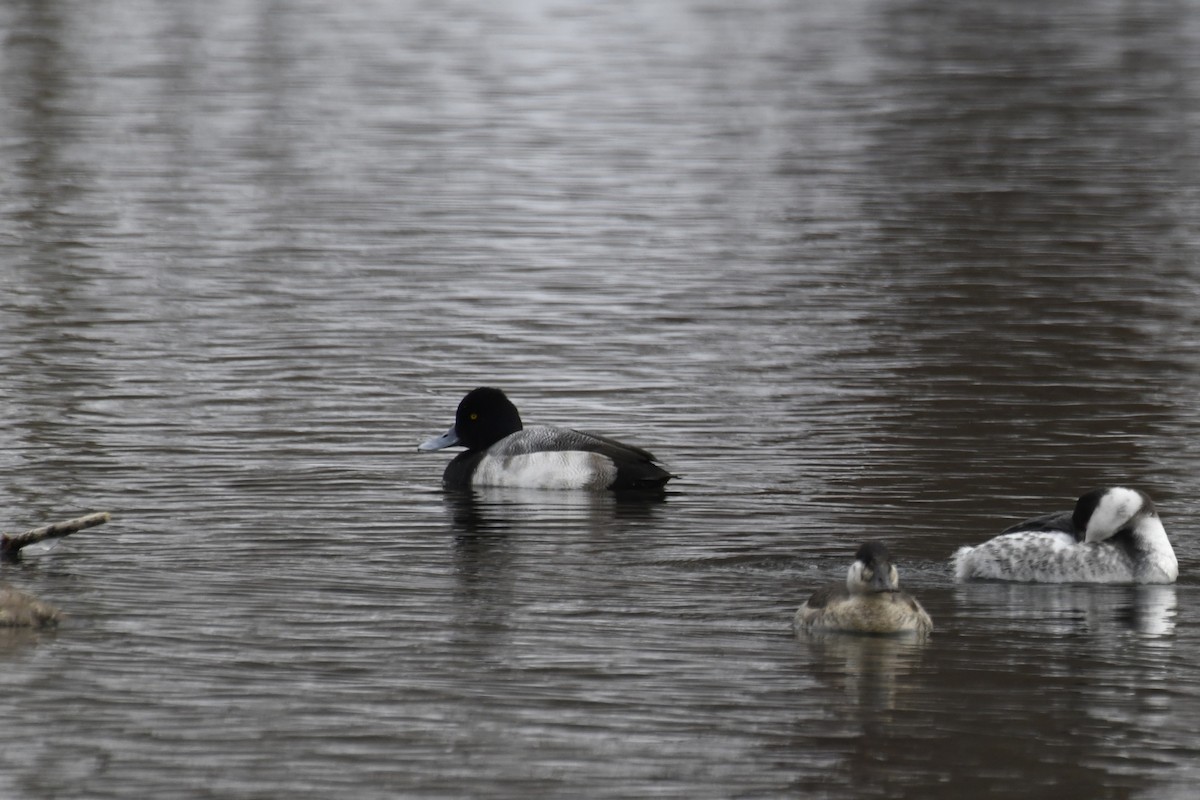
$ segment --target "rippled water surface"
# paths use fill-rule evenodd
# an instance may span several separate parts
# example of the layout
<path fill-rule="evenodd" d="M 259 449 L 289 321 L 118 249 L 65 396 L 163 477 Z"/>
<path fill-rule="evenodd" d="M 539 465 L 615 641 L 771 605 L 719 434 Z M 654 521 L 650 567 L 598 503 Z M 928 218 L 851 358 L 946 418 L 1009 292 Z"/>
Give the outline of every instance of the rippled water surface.
<path fill-rule="evenodd" d="M 0 460 L 7 531 L 103 509 L 115 519 L 2 569 L 0 579 L 59 606 L 68 616 L 56 632 L 0 631 L 0 798 L 782 797 L 1190 797 L 1200 776 L 1200 617 L 1197 612 L 1200 449 L 1200 17 L 1189 3 L 850 2 L 214 2 L 55 0 L 0 8 Z M 415 444 L 448 426 L 460 396 L 481 383 L 504 387 L 530 422 L 575 425 L 647 446 L 679 477 L 661 501 L 516 491 L 449 497 L 439 487 L 446 454 L 416 454 Z M 1172 587 L 954 585 L 947 557 L 1020 518 L 1069 506 L 1083 490 L 1120 482 L 1151 493 L 1175 542 L 1182 578 Z M 885 538 L 937 626 L 929 642 L 794 637 L 789 618 L 812 589 L 840 577 L 863 538 Z"/>

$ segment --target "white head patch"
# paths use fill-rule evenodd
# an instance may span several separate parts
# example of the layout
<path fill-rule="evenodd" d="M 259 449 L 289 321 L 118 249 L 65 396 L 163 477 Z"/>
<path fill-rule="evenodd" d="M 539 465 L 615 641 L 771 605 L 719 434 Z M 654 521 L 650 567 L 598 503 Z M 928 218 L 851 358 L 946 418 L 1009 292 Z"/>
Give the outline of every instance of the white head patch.
<path fill-rule="evenodd" d="M 875 571 L 862 561 L 856 559 L 850 566 L 847 572 L 846 587 L 852 593 L 863 593 L 879 591 L 871 584 L 876 577 Z M 894 565 L 887 564 L 888 572 L 885 578 L 884 582 L 889 589 L 894 590 L 899 588 L 898 571 Z"/>
<path fill-rule="evenodd" d="M 868 591 L 869 577 L 864 576 L 864 572 L 867 568 L 863 561 L 855 560 L 848 569 L 846 582 L 847 588 L 851 593 L 859 593 Z"/>
<path fill-rule="evenodd" d="M 1142 496 L 1132 489 L 1117 487 L 1110 490 L 1103 495 L 1089 519 L 1087 525 L 1085 541 L 1090 542 L 1102 541 L 1112 536 L 1129 523 L 1130 520 L 1142 510 L 1144 502 Z"/>

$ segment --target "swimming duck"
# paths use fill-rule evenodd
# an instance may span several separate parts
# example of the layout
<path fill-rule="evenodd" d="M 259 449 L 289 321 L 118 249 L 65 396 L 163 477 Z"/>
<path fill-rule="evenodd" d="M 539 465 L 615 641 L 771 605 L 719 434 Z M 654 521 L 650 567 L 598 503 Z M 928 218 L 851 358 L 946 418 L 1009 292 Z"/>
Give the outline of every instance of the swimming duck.
<path fill-rule="evenodd" d="M 1029 582 L 1063 583 L 1068 582 L 1161 584 L 1172 583 L 1178 578 L 1178 562 L 1151 499 L 1144 492 L 1124 487 L 1095 489 L 1080 497 L 1072 511 L 1046 514 L 1012 526 L 994 538 L 978 546 L 960 548 L 952 558 L 957 581 L 979 578 Z"/>
<path fill-rule="evenodd" d="M 931 618 L 915 598 L 899 589 L 898 573 L 884 544 L 877 542 L 867 542 L 860 546 L 850 567 L 844 584 L 834 584 L 818 590 L 798 609 L 794 621 L 795 627 L 809 631 L 836 631 L 873 634 L 912 632 L 923 634 L 932 630 Z"/>
<path fill-rule="evenodd" d="M 442 476 L 445 488 L 492 487 L 605 490 L 660 489 L 674 476 L 655 463 L 655 457 L 646 450 L 602 436 L 565 428 L 542 426 L 524 427 L 516 407 L 500 389 L 480 387 L 467 394 L 457 408 L 455 422 L 445 434 L 429 439 L 418 446 L 419 451 L 432 451 L 458 445 L 468 448 L 450 462 Z"/>
<path fill-rule="evenodd" d="M 56 626 L 61 615 L 57 609 L 42 602 L 26 593 L 8 586 L 0 586 L 0 628 L 43 628 Z"/>

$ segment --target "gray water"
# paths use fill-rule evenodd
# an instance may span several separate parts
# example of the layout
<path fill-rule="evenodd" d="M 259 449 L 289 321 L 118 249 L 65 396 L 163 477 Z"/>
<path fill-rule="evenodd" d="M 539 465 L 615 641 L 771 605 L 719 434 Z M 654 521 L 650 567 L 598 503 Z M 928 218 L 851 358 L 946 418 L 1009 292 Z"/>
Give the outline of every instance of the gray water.
<path fill-rule="evenodd" d="M 0 631 L 0 798 L 923 797 L 1190 798 L 1200 774 L 1200 629 L 1197 619 L 1200 430 L 1200 17 L 1191 3 L 877 2 L 325 2 L 30 0 L 0 7 L 0 467 L 7 531 L 102 509 L 115 519 L 2 569 L 1 579 L 60 607 L 67 616 L 57 632 Z M 536 492 L 445 496 L 439 487 L 446 454 L 417 454 L 414 445 L 449 425 L 461 394 L 481 383 L 505 388 L 529 422 L 573 425 L 649 447 L 679 478 L 660 502 Z M 946 559 L 1018 519 L 1069 506 L 1083 490 L 1120 482 L 1153 495 L 1181 560 L 1180 583 L 1167 587 L 954 585 Z M 886 539 L 937 627 L 928 643 L 793 636 L 790 615 L 814 587 L 839 578 L 864 538 Z"/>

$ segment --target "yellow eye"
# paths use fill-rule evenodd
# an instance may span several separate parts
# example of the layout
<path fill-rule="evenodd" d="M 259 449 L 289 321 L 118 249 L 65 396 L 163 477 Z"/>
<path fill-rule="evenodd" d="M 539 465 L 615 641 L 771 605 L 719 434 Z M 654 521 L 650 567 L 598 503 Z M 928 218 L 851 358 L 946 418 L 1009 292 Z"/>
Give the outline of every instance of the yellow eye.
<path fill-rule="evenodd" d="M 470 420 L 474 421 L 478 419 L 478 414 L 476 413 L 471 413 L 469 416 Z"/>

